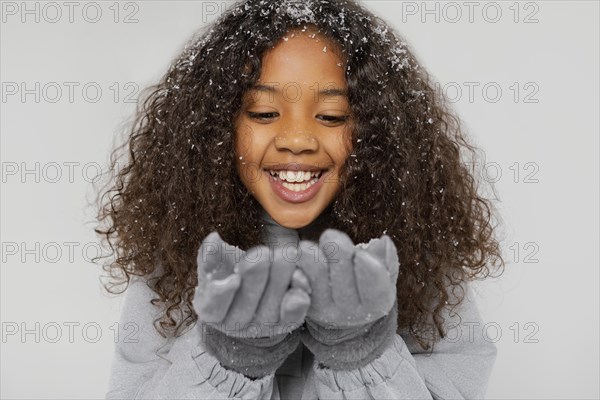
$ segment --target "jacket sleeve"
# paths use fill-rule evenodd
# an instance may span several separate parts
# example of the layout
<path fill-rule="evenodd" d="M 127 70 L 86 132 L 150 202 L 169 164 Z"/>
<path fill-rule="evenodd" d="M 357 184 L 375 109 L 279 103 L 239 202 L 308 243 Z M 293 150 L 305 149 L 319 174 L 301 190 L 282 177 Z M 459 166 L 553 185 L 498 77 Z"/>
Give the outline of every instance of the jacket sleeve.
<path fill-rule="evenodd" d="M 422 349 L 410 335 L 396 334 L 392 342 L 381 356 L 365 366 L 354 370 L 336 371 L 321 367 L 315 363 L 314 369 L 316 389 L 320 399 L 483 399 L 496 357 L 497 351 L 496 345 L 483 335 L 483 324 L 475 303 L 467 295 L 453 313 L 444 315 L 448 336 L 437 341 L 431 353 Z"/>
<path fill-rule="evenodd" d="M 143 279 L 136 277 L 131 282 L 126 294 L 124 305 L 119 324 L 119 333 L 115 348 L 106 399 L 254 399 L 272 399 L 274 374 L 268 375 L 260 379 L 253 380 L 241 374 L 223 367 L 218 360 L 206 351 L 202 343 L 200 329 L 195 325 L 184 334 L 176 338 L 165 339 L 154 328 L 153 322 L 160 312 L 160 308 L 149 303 L 156 296 Z"/>

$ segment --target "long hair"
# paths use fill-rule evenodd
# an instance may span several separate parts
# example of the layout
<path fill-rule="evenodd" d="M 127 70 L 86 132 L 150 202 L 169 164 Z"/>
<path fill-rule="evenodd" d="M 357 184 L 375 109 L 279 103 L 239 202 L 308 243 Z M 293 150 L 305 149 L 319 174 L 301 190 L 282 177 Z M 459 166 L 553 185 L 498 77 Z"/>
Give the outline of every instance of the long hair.
<path fill-rule="evenodd" d="M 343 55 L 349 102 L 355 121 L 352 134 L 353 150 L 343 167 L 342 191 L 324 212 L 331 228 L 344 231 L 358 244 L 387 233 L 396 245 L 401 265 L 397 287 L 399 329 L 408 329 L 425 349 L 436 340 L 428 332 L 444 333 L 441 315 L 443 308 L 459 305 L 448 301 L 454 290 L 469 280 L 485 278 L 493 265 L 504 265 L 494 232 L 492 203 L 477 193 L 478 182 L 462 157 L 466 151 L 475 156 L 476 148 L 467 142 L 458 117 L 452 114 L 443 96 L 435 90 L 435 84 L 402 39 L 387 23 L 355 2 L 342 0 L 270 1 L 247 0 L 234 4 L 210 26 L 194 35 L 157 84 L 148 88 L 139 104 L 127 142 L 113 150 L 109 167 L 113 177 L 98 197 L 100 225 L 95 230 L 110 246 L 112 257 L 103 266 L 109 278 L 104 287 L 115 293 L 135 275 L 152 277 L 156 304 L 164 304 L 165 312 L 154 324 L 163 336 L 180 334 L 182 329 L 198 319 L 191 302 L 197 281 L 196 257 L 200 242 L 212 231 L 218 231 L 225 241 L 244 249 L 261 244 L 261 208 L 236 174 L 234 149 L 234 122 L 241 110 L 243 94 L 260 78 L 262 55 L 292 29 L 317 29 Z M 122 168 L 117 168 L 122 148 L 129 155 Z"/>

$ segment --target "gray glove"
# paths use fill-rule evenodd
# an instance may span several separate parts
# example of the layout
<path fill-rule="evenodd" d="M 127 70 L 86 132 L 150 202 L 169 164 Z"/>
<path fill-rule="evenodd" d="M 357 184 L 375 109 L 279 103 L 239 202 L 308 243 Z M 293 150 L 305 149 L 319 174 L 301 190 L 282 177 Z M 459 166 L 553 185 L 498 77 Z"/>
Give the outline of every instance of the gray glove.
<path fill-rule="evenodd" d="M 279 247 L 256 246 L 246 252 L 223 241 L 216 231 L 205 238 L 199 250 L 197 259 L 199 284 L 196 290 L 193 303 L 202 327 L 202 338 L 209 352 L 219 359 L 222 365 L 254 378 L 261 377 L 275 371 L 295 349 L 299 342 L 298 327 L 302 325 L 310 303 L 308 280 L 301 271 L 295 268 L 296 248 L 287 248 L 285 252 Z"/>
<path fill-rule="evenodd" d="M 331 369 L 343 370 L 354 369 L 365 365 L 381 355 L 393 337 L 397 324 L 396 282 L 398 277 L 399 263 L 396 248 L 389 236 L 385 235 L 366 244 L 354 245 L 351 239 L 343 232 L 328 228 L 321 234 L 318 245 L 314 242 L 302 240 L 299 244 L 301 254 L 299 265 L 308 278 L 312 289 L 311 305 L 306 318 L 307 331 L 301 333 L 302 341 L 312 352 L 319 363 Z"/>

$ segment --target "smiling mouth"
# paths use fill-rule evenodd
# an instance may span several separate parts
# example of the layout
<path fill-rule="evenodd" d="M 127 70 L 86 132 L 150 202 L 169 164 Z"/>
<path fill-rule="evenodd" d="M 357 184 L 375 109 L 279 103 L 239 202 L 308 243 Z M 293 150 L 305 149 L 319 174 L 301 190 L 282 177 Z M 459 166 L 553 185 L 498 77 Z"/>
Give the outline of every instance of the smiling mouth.
<path fill-rule="evenodd" d="M 325 170 L 312 171 L 292 170 L 266 170 L 274 181 L 279 183 L 284 187 L 295 192 L 301 192 L 306 190 L 318 182 L 319 179 Z"/>

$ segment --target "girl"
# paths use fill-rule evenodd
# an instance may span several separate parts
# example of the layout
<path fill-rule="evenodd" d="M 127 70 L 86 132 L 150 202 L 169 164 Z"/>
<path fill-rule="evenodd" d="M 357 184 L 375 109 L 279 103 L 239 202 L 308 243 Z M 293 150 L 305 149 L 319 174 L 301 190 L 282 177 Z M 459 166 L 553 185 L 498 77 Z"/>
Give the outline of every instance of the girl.
<path fill-rule="evenodd" d="M 485 340 L 477 307 L 468 297 L 469 281 L 490 275 L 490 266 L 504 265 L 490 222 L 492 205 L 478 196 L 472 175 L 461 162 L 460 149 L 475 150 L 464 138 L 458 122 L 433 90 L 434 84 L 398 35 L 380 19 L 351 0 L 286 1 L 245 0 L 234 5 L 207 31 L 191 41 L 140 107 L 128 143 L 129 163 L 119 171 L 98 216 L 109 225 L 95 230 L 105 238 L 118 257 L 105 268 L 113 279 L 106 289 L 128 284 L 107 398 L 241 398 L 246 399 L 483 398 L 496 354 L 495 346 Z M 116 172 L 117 161 L 113 152 L 112 167 Z"/>

